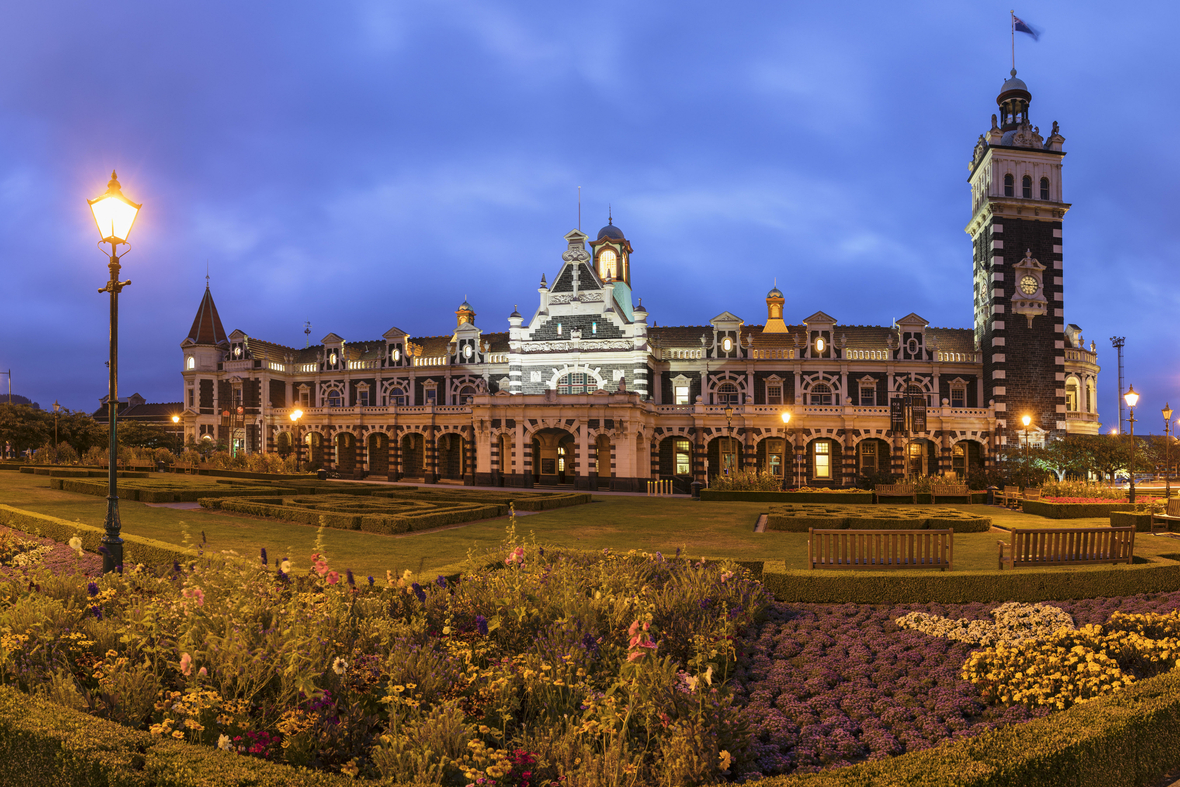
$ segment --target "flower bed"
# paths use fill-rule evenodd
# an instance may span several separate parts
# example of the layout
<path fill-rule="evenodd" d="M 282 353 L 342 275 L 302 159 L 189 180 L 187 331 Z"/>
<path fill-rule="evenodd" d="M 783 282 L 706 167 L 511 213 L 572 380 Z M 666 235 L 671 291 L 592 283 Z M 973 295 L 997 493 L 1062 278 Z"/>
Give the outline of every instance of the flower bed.
<path fill-rule="evenodd" d="M 800 504 L 773 506 L 767 514 L 766 529 L 791 532 L 807 532 L 809 528 L 826 529 L 952 529 L 956 532 L 986 532 L 991 526 L 991 519 L 966 513 L 953 508 L 922 508 L 878 505 L 852 506 Z"/>
<path fill-rule="evenodd" d="M 750 769 L 747 730 L 732 709 L 728 679 L 735 666 L 738 636 L 769 604 L 764 590 L 732 565 L 632 554 L 562 552 L 519 543 L 511 536 L 492 565 L 469 572 L 460 583 L 388 575 L 385 587 L 335 571 L 323 554 L 313 554 L 311 575 L 299 579 L 286 559 L 248 561 L 228 554 L 185 561 L 157 576 L 140 570 L 100 578 L 38 574 L 0 583 L 0 679 L 11 686 L 146 732 L 161 742 L 176 739 L 250 757 L 355 777 L 400 782 L 499 785 L 703 783 Z M 155 760 L 160 746 L 138 746 Z M 201 783 L 221 783 L 207 773 Z"/>
<path fill-rule="evenodd" d="M 915 613 L 931 617 L 986 622 L 992 617 L 986 604 L 858 607 L 849 605 L 777 605 L 752 638 L 748 655 L 735 677 L 744 717 L 754 730 L 754 768 L 747 776 L 812 772 L 926 749 L 953 739 L 976 735 L 986 730 L 1049 714 L 1049 708 L 987 704 L 981 691 L 961 674 L 972 650 L 979 648 L 982 640 L 960 641 L 899 627 L 895 620 Z M 1180 591 L 1165 594 L 1055 602 L 1080 627 L 1107 622 L 1114 613 L 1167 613 L 1180 608 Z M 1008 623 L 1008 627 L 1036 626 L 1037 620 Z"/>

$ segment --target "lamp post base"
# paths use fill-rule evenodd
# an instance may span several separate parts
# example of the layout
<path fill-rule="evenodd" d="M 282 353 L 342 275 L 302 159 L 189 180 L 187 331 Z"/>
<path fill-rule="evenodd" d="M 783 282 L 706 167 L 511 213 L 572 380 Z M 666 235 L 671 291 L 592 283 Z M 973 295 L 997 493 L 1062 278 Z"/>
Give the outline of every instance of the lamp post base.
<path fill-rule="evenodd" d="M 121 525 L 118 507 L 118 497 L 112 495 L 107 498 L 108 506 L 105 524 L 105 532 L 101 540 L 101 545 L 104 550 L 103 555 L 103 574 L 115 571 L 122 573 L 123 565 L 123 550 L 124 540 L 120 537 Z"/>

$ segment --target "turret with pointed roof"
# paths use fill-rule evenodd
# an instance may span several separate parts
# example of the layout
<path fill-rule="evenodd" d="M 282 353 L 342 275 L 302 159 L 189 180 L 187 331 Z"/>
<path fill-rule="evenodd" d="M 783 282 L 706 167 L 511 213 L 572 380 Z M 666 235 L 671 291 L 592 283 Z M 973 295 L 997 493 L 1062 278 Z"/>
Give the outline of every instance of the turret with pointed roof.
<path fill-rule="evenodd" d="M 228 343 L 227 336 L 220 319 L 209 288 L 208 283 L 190 330 L 186 338 L 199 345 L 216 345 Z"/>

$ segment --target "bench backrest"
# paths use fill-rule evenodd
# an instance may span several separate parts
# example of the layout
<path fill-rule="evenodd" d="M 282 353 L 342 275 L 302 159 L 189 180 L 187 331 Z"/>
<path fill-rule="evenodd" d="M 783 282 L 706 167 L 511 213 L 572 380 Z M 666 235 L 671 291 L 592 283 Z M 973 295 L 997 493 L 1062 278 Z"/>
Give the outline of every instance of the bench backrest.
<path fill-rule="evenodd" d="M 1120 527 L 1022 529 L 1013 529 L 1011 541 L 1012 560 L 1014 564 L 1028 563 L 1047 564 L 1092 562 L 1129 561 L 1133 555 L 1135 530 L 1133 526 Z"/>
<path fill-rule="evenodd" d="M 909 495 L 914 493 L 916 487 L 912 484 L 879 484 L 874 486 L 874 492 L 878 493 L 904 495 Z"/>
<path fill-rule="evenodd" d="M 1029 488 L 1024 491 L 1024 498 L 1030 500 L 1040 500 L 1043 491 L 1039 488 Z"/>
<path fill-rule="evenodd" d="M 819 529 L 809 528 L 808 565 L 837 563 L 856 564 L 885 563 L 951 567 L 953 562 L 953 530 L 878 530 Z"/>
<path fill-rule="evenodd" d="M 932 494 L 943 496 L 966 496 L 970 494 L 968 485 L 964 484 L 949 484 L 945 485 L 932 485 Z"/>
<path fill-rule="evenodd" d="M 1180 497 L 1169 499 L 1167 504 L 1166 513 L 1167 516 L 1173 516 L 1180 517 Z"/>

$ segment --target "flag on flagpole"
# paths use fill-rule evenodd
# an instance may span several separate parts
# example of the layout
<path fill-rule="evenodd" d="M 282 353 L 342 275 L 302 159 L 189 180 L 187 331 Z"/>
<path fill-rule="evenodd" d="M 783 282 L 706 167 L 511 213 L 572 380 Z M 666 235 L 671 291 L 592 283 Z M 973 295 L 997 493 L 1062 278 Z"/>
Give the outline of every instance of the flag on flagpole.
<path fill-rule="evenodd" d="M 1013 18 L 1014 32 L 1020 32 L 1028 34 L 1033 37 L 1034 41 L 1039 41 L 1040 30 L 1031 26 L 1013 14 Z"/>

